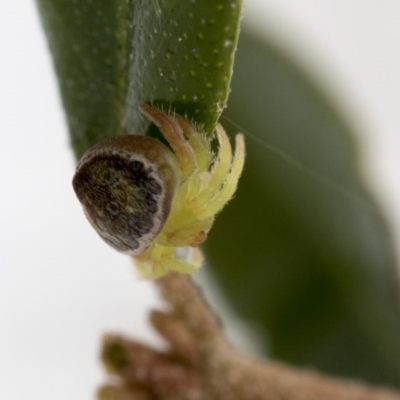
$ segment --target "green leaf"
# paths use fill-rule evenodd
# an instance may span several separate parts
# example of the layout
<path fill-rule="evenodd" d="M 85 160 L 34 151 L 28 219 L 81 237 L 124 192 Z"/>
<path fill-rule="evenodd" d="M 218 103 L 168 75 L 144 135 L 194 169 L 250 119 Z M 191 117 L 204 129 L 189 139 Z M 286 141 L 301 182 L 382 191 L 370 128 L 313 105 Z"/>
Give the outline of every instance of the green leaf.
<path fill-rule="evenodd" d="M 199 1 L 157 0 L 79 0 L 37 0 L 55 64 L 70 132 L 72 145 L 78 159 L 87 148 L 100 140 L 125 132 L 132 134 L 144 134 L 149 123 L 138 113 L 138 104 L 145 102 L 152 102 L 167 109 L 174 109 L 182 114 L 186 114 L 210 134 L 213 130 L 227 99 L 232 71 L 233 58 L 237 40 L 242 0 L 205 0 Z"/>
<path fill-rule="evenodd" d="M 241 1 L 219 1 L 209 0 L 195 1 L 160 1 L 157 8 L 149 10 L 148 1 L 137 1 L 134 13 L 135 28 L 133 35 L 132 57 L 133 61 L 130 66 L 126 116 L 128 131 L 133 134 L 138 127 L 141 117 L 136 106 L 145 101 L 153 101 L 167 109 L 173 106 L 180 114 L 186 114 L 198 124 L 204 125 L 205 132 L 211 134 L 227 100 L 232 72 L 233 56 L 236 48 Z"/>
<path fill-rule="evenodd" d="M 244 32 L 239 42 L 229 106 L 225 115 L 258 138 L 246 137 L 247 159 L 236 197 L 217 219 L 206 243 L 206 250 L 212 265 L 212 272 L 231 304 L 241 316 L 256 323 L 260 327 L 271 356 L 297 364 L 317 367 L 324 371 L 400 386 L 400 316 L 395 258 L 388 227 L 374 201 L 366 190 L 358 168 L 357 151 L 351 130 L 327 98 L 306 75 L 287 57 L 267 42 Z M 239 130 L 222 119 L 223 124 L 233 134 Z M 280 151 L 267 150 L 270 144 Z M 293 159 L 282 158 L 281 152 Z"/>
<path fill-rule="evenodd" d="M 128 23 L 131 3 L 126 1 L 90 0 L 75 1 L 67 0 L 37 0 L 50 47 L 52 53 L 70 133 L 72 146 L 78 159 L 91 145 L 100 140 L 117 134 L 121 131 L 124 114 L 127 81 L 128 59 L 127 39 L 128 33 Z"/>

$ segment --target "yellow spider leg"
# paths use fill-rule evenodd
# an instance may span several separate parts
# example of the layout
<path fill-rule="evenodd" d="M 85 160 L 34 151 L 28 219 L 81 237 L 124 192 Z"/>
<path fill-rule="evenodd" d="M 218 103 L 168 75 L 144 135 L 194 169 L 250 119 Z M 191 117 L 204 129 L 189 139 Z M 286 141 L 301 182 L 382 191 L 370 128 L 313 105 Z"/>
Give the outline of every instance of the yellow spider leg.
<path fill-rule="evenodd" d="M 203 256 L 199 248 L 187 248 L 187 254 L 183 257 L 177 257 L 175 247 L 171 247 L 161 246 L 156 244 L 152 249 L 150 254 L 145 258 L 135 257 L 135 262 L 142 277 L 146 279 L 154 279 L 162 276 L 170 270 L 177 271 L 183 273 L 190 273 L 201 267 L 203 263 Z"/>
<path fill-rule="evenodd" d="M 203 184 L 197 178 L 197 176 L 193 176 L 179 188 L 175 195 L 170 214 L 163 228 L 155 240 L 159 244 L 165 246 L 173 246 L 177 247 L 190 246 L 195 246 L 205 240 L 207 233 L 211 227 L 212 223 L 212 218 L 200 220 L 197 217 L 196 211 L 187 206 L 187 198 L 192 195 L 187 190 L 192 190 L 197 192 L 196 183 L 200 185 Z"/>
<path fill-rule="evenodd" d="M 182 129 L 184 134 L 187 138 L 195 153 L 197 166 L 197 172 L 202 172 L 208 169 L 212 159 L 212 154 L 210 150 L 209 142 L 205 135 L 205 134 L 198 133 L 191 123 L 181 116 L 176 114 L 174 117 Z"/>
<path fill-rule="evenodd" d="M 229 140 L 224 130 L 221 125 L 217 125 L 216 130 L 219 143 L 219 148 L 218 157 L 214 164 L 209 177 L 206 188 L 197 196 L 191 202 L 191 207 L 196 208 L 201 208 L 211 200 L 220 189 L 226 179 L 232 164 L 232 152 Z"/>
<path fill-rule="evenodd" d="M 158 109 L 147 104 L 141 104 L 139 107 L 142 113 L 145 115 L 158 127 L 173 149 L 178 160 L 182 176 L 185 178 L 193 174 L 196 169 L 196 157 L 193 149 L 183 136 L 182 127 L 171 117 L 158 110 Z"/>
<path fill-rule="evenodd" d="M 195 212 L 199 219 L 208 218 L 219 212 L 232 197 L 236 189 L 240 175 L 243 169 L 245 152 L 244 140 L 243 135 L 240 134 L 236 136 L 236 148 L 235 155 L 231 170 L 227 176 L 223 187 L 208 203 L 203 205 L 204 206 Z"/>
<path fill-rule="evenodd" d="M 175 258 L 175 249 L 172 247 L 167 247 L 155 244 L 144 253 L 140 255 L 134 257 L 136 265 L 138 269 L 140 274 L 143 278 L 150 279 L 154 279 L 163 275 L 168 272 L 169 268 L 168 265 L 171 259 Z"/>

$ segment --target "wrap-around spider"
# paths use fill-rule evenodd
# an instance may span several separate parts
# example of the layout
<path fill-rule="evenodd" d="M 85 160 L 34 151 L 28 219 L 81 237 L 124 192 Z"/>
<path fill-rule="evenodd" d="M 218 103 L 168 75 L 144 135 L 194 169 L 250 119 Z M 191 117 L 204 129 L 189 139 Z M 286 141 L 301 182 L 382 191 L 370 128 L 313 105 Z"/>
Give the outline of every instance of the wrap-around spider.
<path fill-rule="evenodd" d="M 74 188 L 89 221 L 103 239 L 117 250 L 134 256 L 141 275 L 148 278 L 156 278 L 172 270 L 190 274 L 202 264 L 202 254 L 196 247 L 204 241 L 214 221 L 215 216 L 233 196 L 244 165 L 244 140 L 242 135 L 236 135 L 236 151 L 233 157 L 229 139 L 220 124 L 216 128 L 218 150 L 215 156 L 210 148 L 211 141 L 190 122 L 176 113 L 165 113 L 150 105 L 144 104 L 139 108 L 160 130 L 173 151 L 152 137 L 130 135 L 118 136 L 99 143 L 87 151 L 78 164 L 73 181 Z"/>

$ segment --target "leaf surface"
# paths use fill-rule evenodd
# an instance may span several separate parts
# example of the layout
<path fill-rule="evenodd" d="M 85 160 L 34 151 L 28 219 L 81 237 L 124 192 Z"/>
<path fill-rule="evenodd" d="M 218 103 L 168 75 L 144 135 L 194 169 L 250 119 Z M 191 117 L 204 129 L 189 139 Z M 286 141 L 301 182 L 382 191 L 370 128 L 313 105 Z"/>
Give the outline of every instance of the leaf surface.
<path fill-rule="evenodd" d="M 173 109 L 193 120 L 209 134 L 213 131 L 219 116 L 226 104 L 231 79 L 233 59 L 237 41 L 241 4 L 241 0 L 210 0 L 194 1 L 162 0 L 79 0 L 37 0 L 54 61 L 70 133 L 72 146 L 78 159 L 91 146 L 104 138 L 123 133 L 144 134 L 149 124 L 138 110 L 138 104 L 145 102 L 151 102 L 167 110 Z"/>

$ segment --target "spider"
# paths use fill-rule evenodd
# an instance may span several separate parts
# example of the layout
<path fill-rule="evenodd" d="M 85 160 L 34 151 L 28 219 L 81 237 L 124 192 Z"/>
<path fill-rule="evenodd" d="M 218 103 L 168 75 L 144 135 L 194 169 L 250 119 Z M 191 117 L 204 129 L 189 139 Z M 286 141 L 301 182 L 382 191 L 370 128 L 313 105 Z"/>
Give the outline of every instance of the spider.
<path fill-rule="evenodd" d="M 210 147 L 212 139 L 196 129 L 195 125 L 176 113 L 166 113 L 148 104 L 143 104 L 138 108 L 159 128 L 172 150 L 154 138 L 133 135 L 117 136 L 95 145 L 85 153 L 77 167 L 73 182 L 74 188 L 89 221 L 103 239 L 115 249 L 133 256 L 140 273 L 144 278 L 158 278 L 171 270 L 186 273 L 192 272 L 201 266 L 203 258 L 198 246 L 205 240 L 217 214 L 234 195 L 244 164 L 244 137 L 240 134 L 236 136 L 236 149 L 234 157 L 229 140 L 221 125 L 217 125 L 215 133 L 218 141 L 218 151 L 215 156 Z"/>

